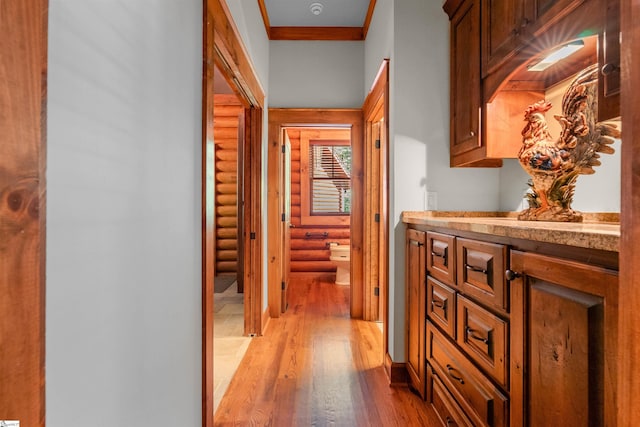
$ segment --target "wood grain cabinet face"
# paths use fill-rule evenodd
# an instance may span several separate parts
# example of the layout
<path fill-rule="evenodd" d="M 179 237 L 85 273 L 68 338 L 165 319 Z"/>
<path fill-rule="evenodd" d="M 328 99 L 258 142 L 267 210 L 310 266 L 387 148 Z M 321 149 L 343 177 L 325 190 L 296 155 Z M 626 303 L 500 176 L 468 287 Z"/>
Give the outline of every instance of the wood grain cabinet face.
<path fill-rule="evenodd" d="M 506 280 L 504 276 L 506 261 L 506 246 L 502 245 L 466 239 L 458 238 L 456 242 L 457 248 L 457 279 L 458 287 L 465 293 L 473 296 L 481 302 L 506 313 L 508 307 Z"/>
<path fill-rule="evenodd" d="M 471 358 L 503 387 L 508 387 L 508 326 L 506 322 L 463 296 L 457 295 L 457 310 L 458 315 L 457 324 L 457 341 L 460 346 Z"/>
<path fill-rule="evenodd" d="M 407 356 L 407 370 L 412 387 L 424 398 L 425 394 L 425 323 L 426 315 L 425 311 L 426 297 L 426 277 L 425 248 L 426 232 L 408 229 L 406 236 L 406 251 L 407 255 L 406 280 Z"/>
<path fill-rule="evenodd" d="M 587 265 L 534 254 L 512 251 L 510 268 L 522 275 L 512 282 L 511 359 L 512 424 L 528 426 L 559 425 L 615 425 L 616 393 L 617 303 L 617 272 Z"/>
<path fill-rule="evenodd" d="M 446 387 L 475 425 L 487 426 L 504 427 L 509 425 L 508 414 L 508 398 L 487 378 L 452 344 L 427 320 L 427 355 L 429 364 Z"/>
<path fill-rule="evenodd" d="M 442 423 L 446 427 L 451 427 L 474 426 L 466 416 L 460 407 L 444 386 L 438 377 L 434 374 L 432 370 L 427 368 L 427 403 L 431 405 Z"/>
<path fill-rule="evenodd" d="M 454 157 L 470 151 L 480 147 L 480 113 L 481 109 L 480 54 L 480 0 L 464 0 L 451 18 L 450 31 L 451 48 L 450 67 L 450 116 L 450 130 L 451 128 L 450 154 Z"/>
<path fill-rule="evenodd" d="M 482 5 L 482 77 L 485 77 L 512 56 L 521 42 L 520 37 L 523 25 L 526 25 L 525 11 L 523 2 L 510 0 L 485 0 Z"/>
<path fill-rule="evenodd" d="M 430 277 L 427 277 L 427 314 L 432 321 L 437 324 L 453 339 L 455 339 L 456 309 L 456 294 L 454 290 L 442 284 Z"/>
<path fill-rule="evenodd" d="M 456 260 L 455 237 L 450 235 L 432 232 L 427 232 L 427 269 L 430 275 L 438 279 L 449 286 L 456 286 Z"/>

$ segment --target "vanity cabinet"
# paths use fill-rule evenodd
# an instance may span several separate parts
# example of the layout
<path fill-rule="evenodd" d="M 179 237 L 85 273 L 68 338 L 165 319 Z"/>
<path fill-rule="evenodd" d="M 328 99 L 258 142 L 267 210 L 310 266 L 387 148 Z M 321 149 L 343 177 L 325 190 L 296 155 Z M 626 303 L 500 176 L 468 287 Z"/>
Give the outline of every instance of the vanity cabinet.
<path fill-rule="evenodd" d="M 406 342 L 407 364 L 406 364 L 410 385 L 421 397 L 425 397 L 425 322 L 426 316 L 425 311 L 426 293 L 425 242 L 426 232 L 412 229 L 408 229 L 406 235 L 406 252 L 407 256 L 406 267 L 406 322 L 407 338 Z"/>
<path fill-rule="evenodd" d="M 407 367 L 411 384 L 435 411 L 443 425 L 487 426 L 614 425 L 616 403 L 617 259 L 613 253 L 471 232 L 463 232 L 410 223 L 407 230 L 407 330 L 408 354 Z"/>

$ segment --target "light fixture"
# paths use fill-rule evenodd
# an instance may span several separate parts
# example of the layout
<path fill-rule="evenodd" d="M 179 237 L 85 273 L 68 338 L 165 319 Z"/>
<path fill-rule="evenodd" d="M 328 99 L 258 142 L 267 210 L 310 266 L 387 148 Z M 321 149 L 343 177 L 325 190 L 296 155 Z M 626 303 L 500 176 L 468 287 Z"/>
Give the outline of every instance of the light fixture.
<path fill-rule="evenodd" d="M 540 61 L 533 65 L 528 67 L 528 71 L 543 71 L 551 66 L 557 62 L 569 56 L 583 47 L 584 47 L 584 40 L 577 40 L 564 45 L 557 49 L 552 52 Z"/>
<path fill-rule="evenodd" d="M 318 2 L 315 2 L 310 5 L 310 10 L 312 13 L 312 14 L 316 16 L 322 13 L 324 5 Z"/>

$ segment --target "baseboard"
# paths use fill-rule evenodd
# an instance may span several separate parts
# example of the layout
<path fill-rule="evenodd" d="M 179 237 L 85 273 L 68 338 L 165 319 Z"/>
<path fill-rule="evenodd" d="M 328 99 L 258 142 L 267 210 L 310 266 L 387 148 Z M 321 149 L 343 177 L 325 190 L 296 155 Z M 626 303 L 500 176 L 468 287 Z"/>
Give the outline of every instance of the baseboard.
<path fill-rule="evenodd" d="M 408 387 L 408 376 L 406 367 L 406 363 L 393 362 L 389 354 L 385 353 L 384 364 L 385 371 L 388 377 L 390 382 L 390 386 L 403 387 Z"/>

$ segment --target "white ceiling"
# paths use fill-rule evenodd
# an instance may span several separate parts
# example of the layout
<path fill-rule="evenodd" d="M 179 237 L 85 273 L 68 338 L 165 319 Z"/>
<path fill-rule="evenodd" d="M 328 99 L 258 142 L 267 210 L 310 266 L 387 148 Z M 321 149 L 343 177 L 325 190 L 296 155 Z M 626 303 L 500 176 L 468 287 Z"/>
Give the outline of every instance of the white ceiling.
<path fill-rule="evenodd" d="M 264 0 L 271 27 L 277 27 L 282 26 L 287 27 L 291 26 L 314 27 L 363 27 L 370 1 L 371 0 Z M 317 2 L 323 4 L 323 9 L 322 13 L 316 16 L 310 11 L 310 5 Z"/>

